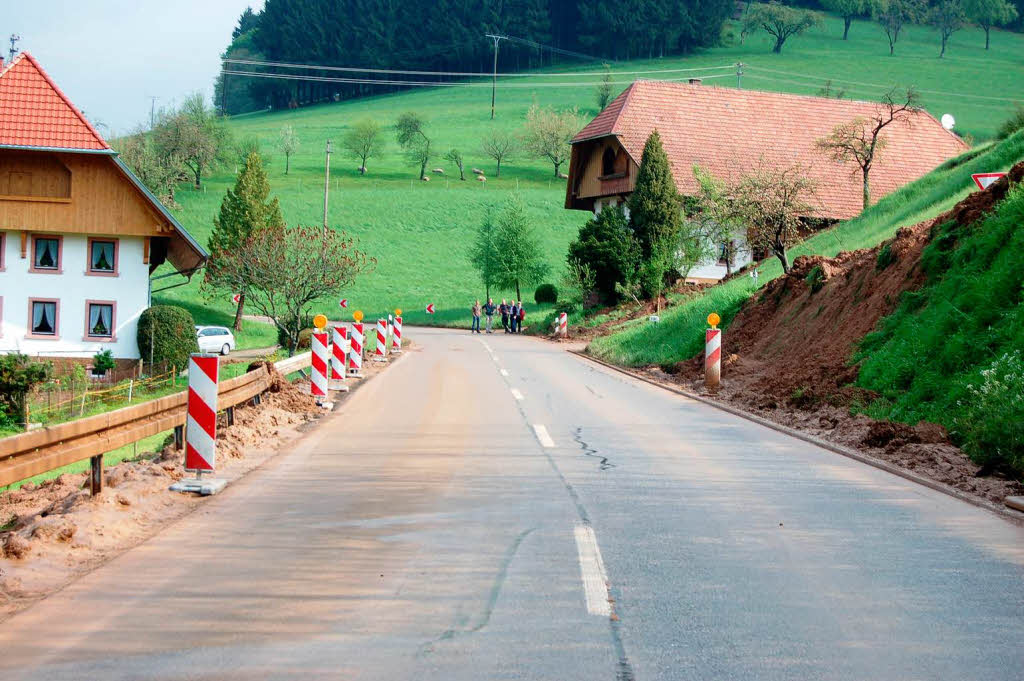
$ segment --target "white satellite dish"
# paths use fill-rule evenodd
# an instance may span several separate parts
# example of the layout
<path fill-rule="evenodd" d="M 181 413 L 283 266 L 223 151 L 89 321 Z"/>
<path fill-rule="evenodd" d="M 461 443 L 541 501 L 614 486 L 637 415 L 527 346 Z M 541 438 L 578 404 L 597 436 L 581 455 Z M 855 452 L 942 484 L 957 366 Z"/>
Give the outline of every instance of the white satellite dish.
<path fill-rule="evenodd" d="M 955 124 L 955 120 L 952 115 L 947 113 L 941 116 L 941 124 L 945 129 L 950 130 L 954 128 Z"/>

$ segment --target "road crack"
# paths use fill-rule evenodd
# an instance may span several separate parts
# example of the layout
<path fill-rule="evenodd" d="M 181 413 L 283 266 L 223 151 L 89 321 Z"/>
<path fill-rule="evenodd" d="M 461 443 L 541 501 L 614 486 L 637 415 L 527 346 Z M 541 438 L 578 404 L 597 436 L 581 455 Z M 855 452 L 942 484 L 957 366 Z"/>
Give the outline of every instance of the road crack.
<path fill-rule="evenodd" d="M 578 427 L 574 432 L 574 439 L 579 445 L 585 456 L 593 457 L 599 459 L 599 469 L 603 471 L 615 467 L 615 464 L 610 463 L 608 457 L 602 456 L 597 450 L 593 448 L 586 442 L 583 439 L 582 427 Z"/>

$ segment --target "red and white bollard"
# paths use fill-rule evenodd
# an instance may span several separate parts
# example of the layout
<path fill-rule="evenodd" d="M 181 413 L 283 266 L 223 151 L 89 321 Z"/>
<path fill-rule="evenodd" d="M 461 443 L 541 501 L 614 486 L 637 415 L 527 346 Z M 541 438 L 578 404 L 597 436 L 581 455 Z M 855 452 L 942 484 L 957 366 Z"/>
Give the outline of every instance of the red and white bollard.
<path fill-rule="evenodd" d="M 215 467 L 216 445 L 216 417 L 218 397 L 219 369 L 219 356 L 198 353 L 190 356 L 188 376 L 185 470 L 197 473 L 197 480 L 203 472 L 212 472 Z"/>
<path fill-rule="evenodd" d="M 328 386 L 328 336 L 326 332 L 317 331 L 312 334 L 311 339 L 312 356 L 311 361 L 311 393 L 314 397 L 318 405 L 323 404 L 327 396 Z"/>
<path fill-rule="evenodd" d="M 721 376 L 721 349 L 722 335 L 721 330 L 717 328 L 720 318 L 716 313 L 712 313 L 707 317 L 711 328 L 706 330 L 705 367 L 705 384 L 707 389 L 715 390 L 719 387 Z"/>
<path fill-rule="evenodd" d="M 383 318 L 379 318 L 376 327 L 376 343 L 375 348 L 374 361 L 382 362 L 386 362 L 387 338 L 387 320 Z"/>
<path fill-rule="evenodd" d="M 349 343 L 346 327 L 340 323 L 332 325 L 332 336 L 329 389 L 346 393 L 349 389 L 345 382 L 346 372 L 346 360 L 349 348 Z"/>
<path fill-rule="evenodd" d="M 564 338 L 568 337 L 567 323 L 568 324 L 566 312 L 562 312 L 559 317 L 558 326 L 558 331 L 557 336 Z"/>
<path fill-rule="evenodd" d="M 364 327 L 363 322 L 354 322 L 351 327 L 349 361 L 349 376 L 356 378 L 363 378 L 362 369 L 362 363 L 365 344 Z"/>
<path fill-rule="evenodd" d="M 396 315 L 394 319 L 392 342 L 392 353 L 397 354 L 402 352 L 402 318 L 400 315 Z"/>

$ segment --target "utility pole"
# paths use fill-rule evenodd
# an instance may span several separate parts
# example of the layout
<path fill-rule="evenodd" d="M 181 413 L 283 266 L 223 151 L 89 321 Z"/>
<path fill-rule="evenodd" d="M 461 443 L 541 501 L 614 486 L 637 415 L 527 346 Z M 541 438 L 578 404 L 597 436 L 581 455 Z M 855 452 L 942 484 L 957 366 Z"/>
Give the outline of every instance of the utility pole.
<path fill-rule="evenodd" d="M 742 67 L 744 66 L 742 62 L 738 62 L 736 65 L 737 89 L 742 89 L 741 85 L 741 81 L 743 73 Z"/>
<path fill-rule="evenodd" d="M 328 202 L 329 186 L 330 164 L 330 156 L 332 152 L 331 140 L 327 140 L 326 147 L 326 158 L 325 175 L 324 198 L 323 227 L 324 238 L 326 237 L 328 226 Z"/>
<path fill-rule="evenodd" d="M 155 103 L 158 98 L 157 96 L 150 96 L 151 102 L 151 130 L 155 128 Z"/>
<path fill-rule="evenodd" d="M 494 48 L 493 66 L 492 87 L 491 116 L 492 121 L 495 117 L 495 107 L 496 85 L 497 61 L 499 45 L 500 40 L 507 39 L 509 38 L 506 36 L 494 34 L 484 34 L 493 40 Z"/>
<path fill-rule="evenodd" d="M 9 38 L 10 43 L 10 47 L 8 63 L 12 62 L 17 52 L 16 47 L 16 43 L 21 40 L 21 36 L 12 33 Z"/>

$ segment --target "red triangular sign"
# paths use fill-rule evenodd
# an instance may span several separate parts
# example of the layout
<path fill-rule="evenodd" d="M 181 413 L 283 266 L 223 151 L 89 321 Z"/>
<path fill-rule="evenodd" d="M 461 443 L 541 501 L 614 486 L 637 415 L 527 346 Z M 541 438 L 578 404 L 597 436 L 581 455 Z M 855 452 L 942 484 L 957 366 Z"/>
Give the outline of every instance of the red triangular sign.
<path fill-rule="evenodd" d="M 975 182 L 979 189 L 984 190 L 1000 178 L 1005 176 L 1007 173 L 976 173 L 971 176 L 974 182 Z"/>

